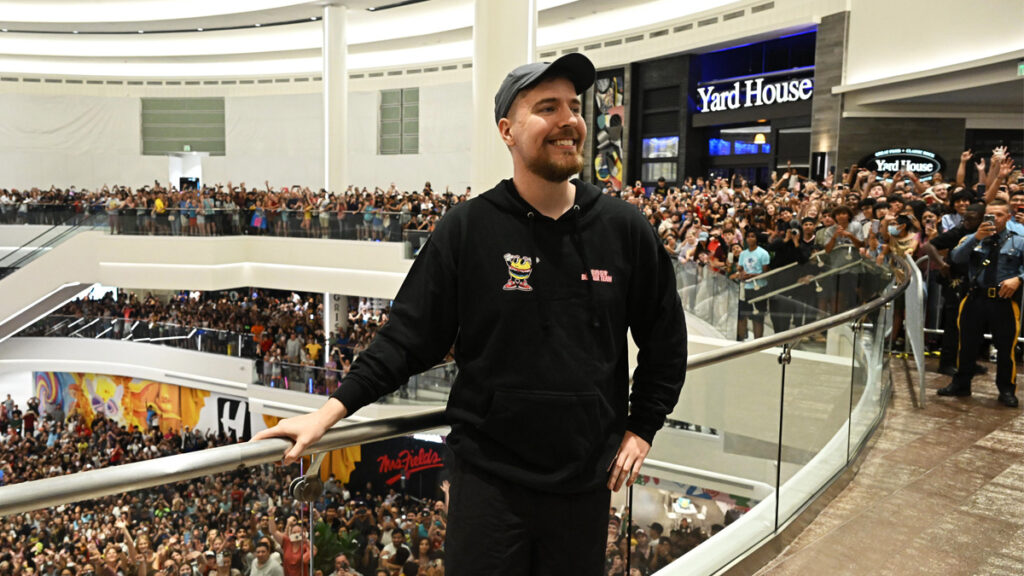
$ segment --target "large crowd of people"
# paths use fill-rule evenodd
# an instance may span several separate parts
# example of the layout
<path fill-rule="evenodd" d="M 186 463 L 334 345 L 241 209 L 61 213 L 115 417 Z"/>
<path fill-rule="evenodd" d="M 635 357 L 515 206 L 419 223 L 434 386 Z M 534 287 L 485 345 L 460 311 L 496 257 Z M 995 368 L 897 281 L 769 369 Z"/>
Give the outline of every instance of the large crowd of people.
<path fill-rule="evenodd" d="M 301 575 L 311 555 L 321 574 L 443 574 L 445 499 L 420 502 L 394 493 L 355 492 L 330 481 L 322 504 L 309 508 L 292 501 L 286 490 L 295 469 L 268 466 L 0 519 L 0 574 L 268 574 Z M 738 177 L 687 178 L 679 185 L 636 186 L 619 191 L 607 190 L 642 211 L 673 257 L 698 274 L 717 274 L 743 285 L 746 300 L 766 287 L 760 276 L 776 267 L 807 264 L 815 253 L 884 265 L 895 257 L 928 255 L 937 289 L 955 294 L 948 243 L 936 239 L 979 226 L 980 215 L 993 207 L 1007 207 L 1010 230 L 1024 231 L 1024 195 L 1018 170 L 1003 147 L 986 156 L 964 151 L 953 179 L 936 173 L 927 183 L 912 172 L 876 173 L 855 166 L 816 183 L 791 168 L 777 173 L 762 187 Z M 338 196 L 295 189 L 254 191 L 241 185 L 178 193 L 157 185 L 136 190 L 0 192 L 0 214 L 6 222 L 22 221 L 48 203 L 71 211 L 106 211 L 111 228 L 128 233 L 212 234 L 294 229 L 312 236 L 341 237 L 351 214 L 353 229 L 366 239 L 387 239 L 413 221 L 434 220 L 466 196 L 447 194 L 349 191 Z M 253 334 L 253 355 L 262 361 L 264 378 L 275 379 L 272 366 L 285 362 L 325 368 L 325 391 L 342 378 L 352 357 L 387 320 L 388 307 L 353 300 L 348 326 L 323 355 L 323 305 L 318 296 L 281 295 L 258 291 L 235 298 L 224 294 L 180 295 L 167 301 L 130 294 L 69 304 L 62 314 L 166 322 Z M 190 431 L 126 430 L 98 417 L 88 425 L 77 415 L 39 414 L 37 404 L 20 410 L 9 401 L 0 404 L 1 485 L 225 444 L 237 439 Z M 709 535 L 698 529 L 626 528 L 615 511 L 610 516 L 606 574 L 648 575 L 694 547 Z M 763 306 L 741 306 L 739 334 L 745 334 L 748 320 L 756 337 L 763 331 L 766 315 L 778 331 L 808 318 L 781 298 Z M 808 285 L 797 295 L 828 312 L 853 306 L 861 289 L 854 274 L 834 274 L 828 302 Z M 943 345 L 943 368 L 956 356 Z M 310 514 L 313 518 L 313 547 L 307 545 Z"/>
<path fill-rule="evenodd" d="M 360 491 L 336 482 L 332 476 L 325 484 L 323 498 L 312 506 L 293 500 L 287 488 L 300 471 L 298 466 L 285 467 L 268 465 L 15 515 L 0 518 L 0 576 L 27 574 L 55 576 L 174 574 L 179 576 L 242 575 L 310 576 L 309 563 L 312 557 L 315 576 L 391 576 L 404 575 L 443 576 L 448 484 L 442 481 L 434 498 L 423 499 L 368 485 Z M 42 413 L 34 397 L 22 408 L 8 396 L 0 406 L 0 486 L 130 463 L 236 443 L 238 437 L 195 430 L 127 429 L 97 414 L 90 423 L 77 414 Z M 625 561 L 629 558 L 632 574 L 649 575 L 679 557 L 725 526 L 716 524 L 708 531 L 686 524 L 666 531 L 660 524 L 627 527 L 628 510 L 612 510 L 609 515 L 606 575 L 626 576 Z M 727 523 L 738 515 L 726 515 Z"/>
<path fill-rule="evenodd" d="M 291 387 L 292 382 L 305 391 L 311 379 L 314 391 L 323 394 L 330 393 L 347 372 L 355 356 L 366 347 L 389 317 L 390 303 L 380 299 L 361 297 L 348 298 L 347 322 L 333 327 L 329 341 L 325 338 L 323 315 L 323 296 L 319 294 L 253 289 L 201 292 L 182 291 L 163 296 L 148 293 L 142 296 L 132 291 L 107 292 L 98 298 L 83 297 L 70 302 L 20 334 L 27 336 L 81 336 L 142 341 L 251 358 L 257 361 L 257 372 L 262 383 L 276 387 Z M 91 320 L 100 320 L 85 331 L 85 327 Z"/>
<path fill-rule="evenodd" d="M 386 189 L 349 188 L 339 193 L 296 186 L 275 188 L 266 182 L 263 188 L 247 187 L 245 183 L 205 186 L 198 190 L 178 188 L 156 182 L 136 188 L 123 186 L 104 186 L 96 190 L 60 188 L 21 190 L 0 189 L 0 224 L 42 224 L 51 225 L 89 220 L 93 225 L 105 225 L 114 234 L 204 236 L 247 234 L 383 241 L 396 241 L 429 234 L 438 220 L 453 206 L 467 199 L 468 189 L 463 193 L 434 191 L 429 181 L 419 191 L 399 191 L 393 183 Z"/>
<path fill-rule="evenodd" d="M 1012 205 L 1013 225 L 1024 228 L 1024 199 L 1018 171 L 1005 148 L 996 148 L 990 156 L 965 151 L 949 182 L 940 172 L 924 181 L 913 172 L 877 173 L 855 166 L 815 182 L 791 167 L 775 172 L 763 187 L 735 176 L 686 178 L 676 187 L 661 179 L 653 186 L 636 185 L 619 191 L 604 189 L 641 210 L 680 265 L 682 282 L 694 284 L 711 275 L 721 275 L 743 288 L 736 333 L 737 339 L 762 336 L 767 321 L 775 332 L 849 308 L 871 294 L 855 268 L 847 269 L 853 260 L 885 265 L 897 256 L 930 257 L 928 327 L 949 328 L 951 318 L 940 319 L 938 298 L 950 270 L 940 253 L 929 250 L 930 241 L 960 224 L 970 204 L 983 204 L 1000 195 Z M 400 192 L 394 185 L 371 192 L 352 188 L 339 195 L 295 187 L 257 189 L 231 183 L 182 192 L 156 183 L 136 190 L 118 187 L 87 191 L 49 189 L 24 192 L 0 190 L 0 213 L 5 221 L 52 213 L 59 206 L 71 211 L 106 211 L 111 229 L 131 233 L 215 234 L 263 231 L 386 240 L 401 239 L 400 230 L 413 226 L 427 234 L 450 207 L 466 199 L 467 194 L 436 193 L 427 181 L 422 191 Z M 306 390 L 311 376 L 315 390 L 327 393 L 343 376 L 354 355 L 365 346 L 388 317 L 386 305 L 372 311 L 352 306 L 348 326 L 337 331 L 325 355 L 319 296 L 307 297 L 298 307 L 292 302 L 267 303 L 229 300 L 223 294 L 194 302 L 164 303 L 151 298 L 99 305 L 104 316 L 120 317 L 125 313 L 153 321 L 250 335 L 243 344 L 241 354 L 258 359 L 261 378 L 269 385 L 289 385 L 299 379 Z M 300 372 L 302 378 L 288 377 L 289 365 L 327 369 Z M 207 338 L 206 346 L 228 348 L 227 339 Z M 819 279 L 823 263 L 843 270 Z M 770 274 L 768 281 L 757 276 L 782 267 L 792 268 L 788 274 Z M 756 305 L 759 294 L 781 289 L 782 293 Z M 691 291 L 683 300 L 692 309 L 696 292 Z M 66 312 L 78 314 L 74 304 Z M 902 328 L 897 311 L 897 332 Z"/>

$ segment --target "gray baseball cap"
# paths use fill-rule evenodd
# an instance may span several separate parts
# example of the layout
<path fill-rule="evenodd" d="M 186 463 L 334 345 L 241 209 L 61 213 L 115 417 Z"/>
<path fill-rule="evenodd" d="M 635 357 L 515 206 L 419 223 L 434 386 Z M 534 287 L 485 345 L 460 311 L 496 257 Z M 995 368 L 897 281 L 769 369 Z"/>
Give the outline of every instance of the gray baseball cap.
<path fill-rule="evenodd" d="M 572 82 L 577 94 L 581 94 L 594 84 L 596 77 L 595 67 L 591 61 L 584 55 L 580 53 L 570 53 L 559 58 L 552 62 L 542 62 L 532 63 L 520 66 L 511 71 L 505 78 L 495 96 L 495 122 L 497 123 L 507 115 L 515 98 L 520 91 L 537 83 L 542 79 L 553 76 L 564 77 Z"/>

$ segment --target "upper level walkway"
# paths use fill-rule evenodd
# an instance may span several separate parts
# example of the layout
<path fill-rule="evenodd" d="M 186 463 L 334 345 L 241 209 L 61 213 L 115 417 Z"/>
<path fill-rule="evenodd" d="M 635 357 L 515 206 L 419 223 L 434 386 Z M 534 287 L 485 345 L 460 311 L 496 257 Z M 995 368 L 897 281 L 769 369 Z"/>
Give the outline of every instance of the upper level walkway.
<path fill-rule="evenodd" d="M 974 378 L 971 398 L 935 398 L 935 390 L 947 384 L 949 377 L 930 372 L 926 375 L 929 397 L 923 410 L 916 406 L 916 374 L 909 363 L 894 358 L 891 365 L 895 394 L 857 473 L 845 488 L 759 575 L 945 575 L 1019 576 L 1024 573 L 1024 413 L 997 405 L 993 363 L 984 363 L 990 373 Z M 934 360 L 929 360 L 929 370 L 935 370 Z"/>

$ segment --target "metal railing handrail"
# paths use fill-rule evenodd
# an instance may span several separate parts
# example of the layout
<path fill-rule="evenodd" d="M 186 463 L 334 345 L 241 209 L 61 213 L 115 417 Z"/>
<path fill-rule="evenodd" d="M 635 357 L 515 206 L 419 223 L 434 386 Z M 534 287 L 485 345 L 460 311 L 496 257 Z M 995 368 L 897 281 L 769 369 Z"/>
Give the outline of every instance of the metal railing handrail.
<path fill-rule="evenodd" d="M 118 466 L 0 487 L 0 517 L 81 500 L 97 498 L 139 489 L 277 461 L 291 444 L 288 440 L 275 438 L 215 448 Z M 908 258 L 897 260 L 904 273 L 900 284 L 890 284 L 881 295 L 870 301 L 845 312 L 773 335 L 688 357 L 688 369 L 697 369 L 790 342 L 819 331 L 839 325 L 882 307 L 905 291 L 909 285 L 912 262 Z M 440 427 L 446 424 L 443 407 L 414 414 L 335 427 L 307 449 L 305 454 L 324 452 L 367 442 L 384 440 Z"/>
<path fill-rule="evenodd" d="M 87 499 L 92 499 L 238 469 L 277 462 L 292 443 L 287 439 L 274 438 L 255 442 L 247 442 L 170 456 L 6 486 L 0 489 L 0 517 Z M 309 448 L 308 453 L 323 452 L 374 441 L 389 439 L 445 426 L 444 409 L 438 408 L 414 414 L 349 424 L 333 428 Z"/>
<path fill-rule="evenodd" d="M 8 264 L 6 260 L 13 257 L 23 250 L 29 249 L 28 244 L 23 245 L 0 260 L 0 268 L 21 268 L 36 257 L 38 251 L 49 248 L 61 242 L 67 237 L 75 234 L 84 227 L 92 227 L 91 221 L 97 214 L 85 214 L 81 220 L 69 225 L 63 223 L 52 226 L 28 242 L 33 242 L 54 230 L 59 231 L 57 235 L 47 240 L 39 246 L 32 246 L 27 254 L 22 255 L 13 262 Z"/>
<path fill-rule="evenodd" d="M 688 360 L 686 369 L 696 369 L 748 354 L 760 351 L 791 342 L 810 335 L 845 323 L 883 306 L 895 299 L 909 287 L 912 262 L 907 258 L 896 261 L 904 272 L 902 281 L 896 285 L 890 284 L 882 294 L 870 301 L 844 312 L 788 330 L 726 347 L 693 355 Z"/>

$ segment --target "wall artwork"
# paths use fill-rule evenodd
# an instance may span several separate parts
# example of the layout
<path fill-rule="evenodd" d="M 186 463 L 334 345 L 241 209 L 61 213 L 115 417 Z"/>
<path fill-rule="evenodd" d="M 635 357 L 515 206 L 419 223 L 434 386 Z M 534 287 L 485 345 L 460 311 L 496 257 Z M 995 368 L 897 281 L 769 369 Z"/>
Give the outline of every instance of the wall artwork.
<path fill-rule="evenodd" d="M 253 434 L 267 427 L 262 418 L 254 418 L 245 399 L 169 384 L 126 377 L 86 373 L 36 372 L 34 376 L 34 391 L 40 402 L 40 410 L 44 413 L 79 414 L 90 424 L 99 414 L 120 425 L 148 430 L 151 422 L 157 421 L 162 432 L 176 431 L 185 426 L 205 432 L 233 434 L 240 440 L 247 440 Z"/>
<path fill-rule="evenodd" d="M 594 88 L 595 102 L 594 173 L 599 186 L 606 187 L 614 191 L 621 191 L 623 178 L 623 162 L 622 145 L 625 113 L 624 108 L 624 70 L 600 72 Z"/>

